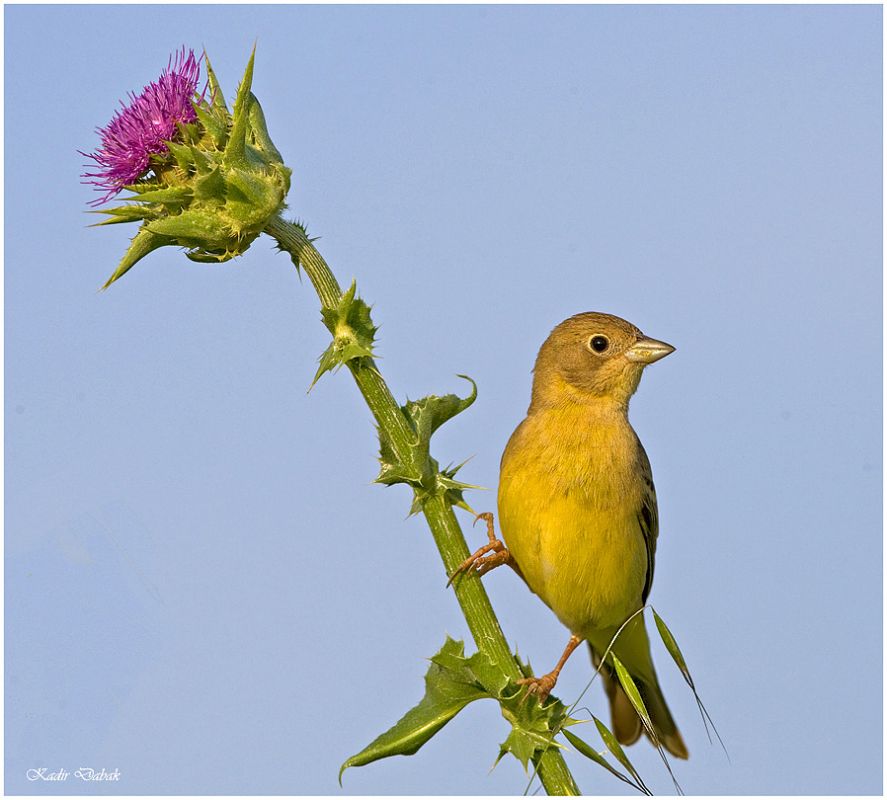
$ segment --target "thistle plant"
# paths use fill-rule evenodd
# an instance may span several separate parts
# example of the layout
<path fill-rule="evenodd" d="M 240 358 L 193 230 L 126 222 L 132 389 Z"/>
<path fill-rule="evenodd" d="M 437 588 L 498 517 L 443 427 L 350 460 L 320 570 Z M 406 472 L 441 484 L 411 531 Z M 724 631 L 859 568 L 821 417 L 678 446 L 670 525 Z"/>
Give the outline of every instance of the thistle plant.
<path fill-rule="evenodd" d="M 249 63 L 231 114 L 207 58 L 207 87 L 197 95 L 199 64 L 192 53 L 179 55 L 156 83 L 152 83 L 101 130 L 102 148 L 88 156 L 103 169 L 83 176 L 105 193 L 99 202 L 105 202 L 123 189 L 133 192 L 126 204 L 99 212 L 110 216 L 103 224 L 141 222 L 138 232 L 105 287 L 114 282 L 151 251 L 166 245 L 184 247 L 188 258 L 201 262 L 222 262 L 243 254 L 284 206 L 291 173 L 269 137 L 260 103 L 251 93 L 253 58 Z"/>
<path fill-rule="evenodd" d="M 344 291 L 301 223 L 283 219 L 291 172 L 271 139 L 259 101 L 251 92 L 255 52 L 251 55 L 230 111 L 208 57 L 180 50 L 157 80 L 129 99 L 107 126 L 97 129 L 101 142 L 83 179 L 102 195 L 91 204 L 97 207 L 127 192 L 120 204 L 93 211 L 106 217 L 99 225 L 138 223 L 138 230 L 103 288 L 110 286 L 151 252 L 166 245 L 183 248 L 189 260 L 220 263 L 242 255 L 261 234 L 270 236 L 298 269 L 304 270 L 319 298 L 321 319 L 331 334 L 330 344 L 321 356 L 313 381 L 344 367 L 350 372 L 375 419 L 380 440 L 378 483 L 407 485 L 412 493 L 411 513 L 424 515 L 449 578 L 470 553 L 454 511 L 455 506 L 474 514 L 463 495 L 471 486 L 456 478 L 459 467 L 442 467 L 431 455 L 431 439 L 436 429 L 472 405 L 478 391 L 473 380 L 467 396 L 431 395 L 401 404 L 394 399 L 375 361 L 375 327 L 368 304 L 358 296 L 356 282 Z M 467 654 L 464 643 L 447 638 L 427 669 L 425 696 L 392 727 L 343 763 L 342 770 L 394 755 L 412 755 L 466 705 L 481 698 L 496 701 L 507 724 L 496 762 L 510 752 L 550 794 L 580 794 L 562 754 L 570 747 L 643 793 L 650 793 L 612 733 L 595 717 L 595 726 L 615 764 L 577 735 L 578 718 L 554 696 L 542 704 L 516 683 L 532 671 L 512 653 L 480 580 L 468 578 L 451 583 L 478 651 Z M 657 615 L 657 629 L 691 687 L 693 683 L 674 638 Z M 643 722 L 647 715 L 631 677 L 619 675 Z M 200 84 L 201 66 L 206 70 L 205 85 Z"/>

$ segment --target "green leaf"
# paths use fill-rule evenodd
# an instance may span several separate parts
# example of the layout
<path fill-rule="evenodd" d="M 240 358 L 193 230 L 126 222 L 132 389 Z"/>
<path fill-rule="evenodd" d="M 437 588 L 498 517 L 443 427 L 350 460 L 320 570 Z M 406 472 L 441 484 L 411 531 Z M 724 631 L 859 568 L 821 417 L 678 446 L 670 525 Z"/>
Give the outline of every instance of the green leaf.
<path fill-rule="evenodd" d="M 454 394 L 448 394 L 441 397 L 433 395 L 413 401 L 408 400 L 403 408 L 412 423 L 417 435 L 418 443 L 428 443 L 433 433 L 444 423 L 473 404 L 477 396 L 477 387 L 473 379 L 465 375 L 457 375 L 472 384 L 472 390 L 467 397 L 461 398 Z"/>
<path fill-rule="evenodd" d="M 508 684 L 508 677 L 499 667 L 495 665 L 485 653 L 477 652 L 466 658 L 464 654 L 464 643 L 447 637 L 445 644 L 437 654 L 429 660 L 447 670 L 452 674 L 458 676 L 460 680 L 473 683 L 484 690 L 489 696 L 499 698 Z"/>
<path fill-rule="evenodd" d="M 515 660 L 521 672 L 523 678 L 533 677 L 534 673 L 529 659 L 524 661 L 517 650 L 514 653 Z"/>
<path fill-rule="evenodd" d="M 207 263 L 216 264 L 226 262 L 236 257 L 239 253 L 235 251 L 230 251 L 222 249 L 216 249 L 196 248 L 186 252 L 185 256 L 190 260 L 197 263 Z M 245 249 L 253 239 L 244 239 L 241 244 L 241 251 Z"/>
<path fill-rule="evenodd" d="M 168 141 L 165 143 L 168 150 L 173 157 L 178 167 L 185 172 L 189 172 L 193 165 L 192 160 L 192 151 L 190 146 L 173 141 Z"/>
<path fill-rule="evenodd" d="M 369 306 L 356 295 L 356 283 L 354 280 L 348 290 L 342 295 L 337 308 L 325 308 L 321 311 L 324 322 L 333 336 L 333 341 L 319 359 L 319 366 L 311 385 L 312 388 L 324 373 L 336 370 L 352 359 L 365 357 L 370 358 L 374 357 L 373 344 L 377 329 L 371 319 Z"/>
<path fill-rule="evenodd" d="M 578 722 L 568 718 L 563 703 L 552 698 L 543 706 L 535 697 L 527 698 L 524 691 L 511 682 L 506 674 L 480 651 L 466 658 L 463 643 L 448 637 L 441 650 L 431 658 L 431 665 L 425 678 L 426 696 L 394 726 L 375 740 L 366 748 L 343 764 L 340 774 L 348 767 L 363 765 L 390 755 L 412 755 L 466 705 L 476 699 L 487 698 L 498 699 L 504 717 L 511 725 L 511 731 L 500 747 L 497 763 L 508 751 L 516 756 L 526 768 L 534 756 L 552 747 L 564 747 L 553 738 L 564 724 Z"/>
<path fill-rule="evenodd" d="M 643 791 L 648 794 L 650 793 L 645 784 L 626 755 L 624 750 L 613 733 L 609 730 L 605 724 L 596 717 L 592 716 L 594 722 L 603 741 L 607 748 L 629 773 Z"/>
<path fill-rule="evenodd" d="M 252 94 L 249 115 L 250 127 L 253 144 L 256 148 L 275 161 L 282 164 L 283 158 L 271 139 L 264 114 L 258 99 Z"/>
<path fill-rule="evenodd" d="M 207 144 L 211 144 L 217 150 L 223 150 L 228 139 L 228 111 L 224 105 L 224 98 L 220 107 L 211 101 L 207 102 L 204 98 L 191 104 L 204 131 L 209 134 L 210 141 L 202 140 Z M 210 89 L 210 97 L 212 98 L 212 89 Z"/>
<path fill-rule="evenodd" d="M 473 681 L 473 675 L 464 652 L 464 642 L 460 640 L 455 640 L 448 636 L 440 650 L 428 660 L 464 680 L 469 682 Z"/>
<path fill-rule="evenodd" d="M 501 744 L 497 762 L 507 753 L 512 753 L 521 763 L 525 771 L 528 771 L 528 766 L 536 751 L 552 745 L 561 746 L 544 736 L 514 726 L 505 741 Z"/>
<path fill-rule="evenodd" d="M 183 205 L 187 203 L 191 200 L 192 194 L 190 187 L 180 186 L 173 186 L 144 192 L 140 192 L 137 197 L 131 198 L 143 203 L 156 203 L 176 205 Z"/>
<path fill-rule="evenodd" d="M 148 227 L 152 232 L 176 239 L 179 244 L 187 246 L 200 246 L 212 241 L 217 241 L 220 237 L 218 216 L 200 210 L 190 208 L 175 216 L 169 216 L 149 222 Z"/>
<path fill-rule="evenodd" d="M 226 209 L 241 229 L 246 229 L 252 232 L 259 232 L 267 220 L 268 216 L 277 208 L 281 199 L 279 185 L 268 174 L 234 167 L 226 170 L 227 190 L 227 200 Z"/>
<path fill-rule="evenodd" d="M 544 735 L 549 742 L 560 729 L 570 721 L 566 708 L 561 701 L 551 696 L 542 704 L 535 695 L 528 696 L 525 689 L 515 686 L 519 690 L 512 694 L 499 697 L 503 700 L 503 716 L 516 726 L 528 731 Z"/>
<path fill-rule="evenodd" d="M 557 698 L 549 697 L 545 703 L 540 703 L 537 697 L 527 694 L 523 688 L 512 683 L 499 695 L 500 705 L 503 717 L 511 723 L 512 729 L 507 739 L 501 744 L 496 763 L 508 752 L 512 752 L 521 762 L 526 770 L 529 759 L 550 749 L 564 747 L 554 738 L 564 726 L 573 722 L 568 716 L 566 707 Z"/>
<path fill-rule="evenodd" d="M 389 445 L 386 443 L 381 446 L 380 460 L 380 472 L 374 481 L 387 486 L 403 483 L 416 487 L 421 486 L 422 474 L 420 469 L 411 465 L 406 465 L 399 462 Z M 409 514 L 418 513 L 415 498 Z M 418 509 L 421 510 L 421 502 Z"/>
<path fill-rule="evenodd" d="M 207 75 L 209 94 L 209 99 L 212 106 L 227 112 L 227 108 L 224 96 L 220 85 L 208 56 L 204 50 L 204 59 Z"/>
<path fill-rule="evenodd" d="M 617 677 L 629 700 L 641 719 L 647 731 L 657 746 L 659 745 L 658 739 L 650 717 L 636 684 L 631 676 L 625 667 L 615 654 L 611 652 L 611 657 L 615 666 Z"/>
<path fill-rule="evenodd" d="M 245 151 L 246 137 L 249 119 L 249 107 L 252 95 L 251 90 L 253 75 L 255 55 L 255 46 L 254 46 L 245 71 L 240 83 L 234 105 L 232 126 L 224 153 L 225 164 L 234 165 L 245 162 Z"/>
<path fill-rule="evenodd" d="M 215 168 L 216 164 L 211 160 L 207 152 L 198 145 L 191 145 L 192 156 L 192 160 L 198 175 L 205 175 Z"/>
<path fill-rule="evenodd" d="M 196 199 L 200 201 L 216 201 L 220 203 L 224 203 L 227 188 L 223 175 L 218 167 L 213 167 L 210 171 L 194 179 L 194 194 Z"/>
<path fill-rule="evenodd" d="M 170 243 L 169 238 L 155 233 L 143 225 L 132 240 L 129 247 L 114 272 L 102 288 L 106 289 L 130 269 L 139 261 L 155 249 Z"/>
<path fill-rule="evenodd" d="M 509 683 L 508 676 L 496 665 L 490 659 L 487 655 L 481 652 L 477 652 L 465 661 L 465 665 L 470 671 L 475 681 L 481 685 L 489 694 L 497 698 L 501 696 Z"/>
<path fill-rule="evenodd" d="M 510 752 L 519 760 L 526 771 L 530 760 L 538 753 L 540 754 L 551 748 L 563 749 L 562 745 L 554 739 L 557 731 L 546 729 L 542 731 L 531 729 L 515 724 L 504 742 L 500 745 L 500 749 L 495 764 L 499 762 L 505 754 Z"/>
<path fill-rule="evenodd" d="M 200 141 L 202 132 L 200 127 L 196 122 L 186 123 L 178 120 L 176 127 L 182 142 L 190 145 L 195 144 Z M 156 154 L 157 157 L 163 157 L 159 154 Z M 192 105 L 193 108 L 193 100 Z"/>
<path fill-rule="evenodd" d="M 339 332 L 339 328 L 344 325 L 356 327 L 363 335 L 375 334 L 376 329 L 371 320 L 369 306 L 356 295 L 356 281 L 353 280 L 347 291 L 341 295 L 338 305 L 334 308 L 322 308 L 321 312 L 323 320 L 329 330 L 335 335 Z"/>
<path fill-rule="evenodd" d="M 430 481 L 425 480 L 419 472 L 415 473 L 406 480 L 396 480 L 392 481 L 376 479 L 377 482 L 390 484 L 399 482 L 412 484 L 414 490 L 414 494 L 409 513 L 410 516 L 420 513 L 425 504 L 431 497 L 442 496 L 448 504 L 462 508 L 470 513 L 475 514 L 474 510 L 464 501 L 463 490 L 468 489 L 484 489 L 482 487 L 453 480 L 443 471 L 436 471 Z M 434 470 L 438 470 L 439 466 L 435 459 L 428 459 Z"/>
<path fill-rule="evenodd" d="M 426 691 L 423 699 L 391 728 L 376 739 L 360 752 L 346 760 L 340 770 L 339 783 L 346 768 L 357 766 L 363 766 L 379 759 L 397 755 L 412 755 L 451 719 L 470 702 L 489 696 L 473 679 L 473 675 L 464 658 L 464 644 L 448 638 L 440 651 L 434 656 L 425 678 Z"/>
<path fill-rule="evenodd" d="M 125 186 L 123 188 L 136 194 L 143 194 L 158 189 L 165 188 L 165 184 L 155 181 L 142 180 Z"/>
<path fill-rule="evenodd" d="M 210 107 L 199 103 L 194 103 L 193 108 L 203 128 L 209 135 L 213 145 L 216 149 L 220 149 L 224 148 L 227 138 L 227 127 L 226 120 Z"/>
<path fill-rule="evenodd" d="M 106 225 L 139 221 L 154 216 L 154 212 L 149 207 L 134 205 L 125 205 L 113 208 L 96 210 L 87 213 L 93 213 L 106 215 L 110 217 L 89 227 L 96 227 Z"/>
<path fill-rule="evenodd" d="M 612 766 L 604 757 L 576 735 L 565 729 L 563 733 L 572 746 L 580 753 L 604 768 L 620 780 L 635 788 L 645 794 L 649 795 L 653 794 L 644 786 L 640 785 L 630 778 Z"/>
<path fill-rule="evenodd" d="M 471 511 L 462 494 L 463 490 L 478 487 L 454 480 L 454 476 L 462 464 L 441 470 L 437 461 L 430 456 L 430 441 L 433 434 L 441 425 L 471 405 L 476 400 L 477 390 L 475 382 L 468 376 L 458 375 L 472 384 L 472 390 L 467 397 L 461 398 L 454 394 L 440 396 L 432 395 L 416 400 L 408 400 L 402 408 L 415 434 L 415 439 L 411 446 L 410 463 L 405 464 L 400 461 L 384 434 L 380 430 L 380 455 L 381 471 L 375 481 L 389 485 L 406 482 L 414 488 L 414 496 L 410 514 L 417 514 L 430 496 L 442 496 L 452 505 L 457 505 Z"/>
<path fill-rule="evenodd" d="M 484 490 L 482 486 L 461 482 L 454 479 L 455 475 L 465 462 L 454 467 L 448 467 L 439 471 L 436 477 L 437 484 L 448 503 L 462 508 L 472 514 L 476 515 L 474 509 L 464 500 L 463 493 L 465 489 Z"/>

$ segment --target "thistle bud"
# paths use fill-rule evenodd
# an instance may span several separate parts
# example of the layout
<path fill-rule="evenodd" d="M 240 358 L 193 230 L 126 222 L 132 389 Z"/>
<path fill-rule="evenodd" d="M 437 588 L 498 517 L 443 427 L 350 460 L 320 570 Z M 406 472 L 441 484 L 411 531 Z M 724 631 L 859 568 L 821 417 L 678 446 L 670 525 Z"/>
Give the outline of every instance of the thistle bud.
<path fill-rule="evenodd" d="M 132 193 L 123 205 L 97 211 L 110 217 L 99 225 L 141 221 L 141 226 L 106 287 L 110 285 L 147 254 L 164 245 L 182 246 L 191 260 L 202 262 L 224 262 L 245 252 L 271 219 L 282 211 L 292 175 L 270 138 L 260 104 L 251 91 L 255 51 L 253 50 L 230 113 L 208 58 L 204 57 L 208 84 L 198 93 L 199 62 L 182 51 L 155 83 L 151 83 L 99 131 L 103 147 L 89 156 L 102 170 L 83 175 L 106 194 L 95 203 L 104 203 L 124 189 Z"/>

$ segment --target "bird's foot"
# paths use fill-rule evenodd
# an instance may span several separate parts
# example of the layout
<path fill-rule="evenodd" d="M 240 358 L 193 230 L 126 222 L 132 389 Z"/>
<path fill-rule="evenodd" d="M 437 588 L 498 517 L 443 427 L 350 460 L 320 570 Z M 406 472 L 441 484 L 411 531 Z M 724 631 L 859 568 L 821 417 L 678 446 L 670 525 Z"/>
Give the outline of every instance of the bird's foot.
<path fill-rule="evenodd" d="M 527 697 L 534 695 L 539 698 L 540 703 L 544 703 L 557 681 L 559 674 L 572 653 L 585 639 L 573 633 L 570 638 L 555 668 L 550 672 L 540 677 L 530 677 L 517 680 L 517 684 L 528 687 Z"/>
<path fill-rule="evenodd" d="M 486 522 L 489 542 L 477 550 L 456 568 L 447 582 L 448 587 L 459 575 L 471 572 L 480 577 L 495 568 L 504 564 L 508 564 L 520 574 L 519 570 L 510 553 L 502 542 L 495 536 L 494 517 L 489 511 L 478 515 L 475 519 L 475 524 L 482 519 Z"/>
<path fill-rule="evenodd" d="M 544 703 L 557 682 L 559 671 L 558 670 L 539 677 L 532 677 L 520 679 L 516 681 L 517 685 L 528 687 L 527 696 L 534 695 L 539 699 L 540 703 Z"/>

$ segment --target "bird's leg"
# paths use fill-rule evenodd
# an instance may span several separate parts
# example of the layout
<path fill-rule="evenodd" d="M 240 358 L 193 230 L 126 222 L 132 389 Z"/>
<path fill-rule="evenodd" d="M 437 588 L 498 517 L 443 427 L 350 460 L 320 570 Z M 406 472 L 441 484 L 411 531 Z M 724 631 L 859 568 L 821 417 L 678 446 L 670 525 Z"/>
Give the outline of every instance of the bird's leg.
<path fill-rule="evenodd" d="M 506 564 L 512 568 L 523 579 L 520 569 L 503 543 L 495 536 L 494 517 L 489 511 L 478 515 L 475 519 L 475 524 L 482 519 L 486 522 L 489 543 L 478 549 L 455 569 L 448 581 L 447 587 L 461 574 L 472 572 L 479 577 L 499 566 Z"/>
<path fill-rule="evenodd" d="M 544 702 L 555 685 L 560 672 L 568 659 L 573 652 L 584 640 L 575 634 L 571 637 L 560 659 L 554 669 L 550 672 L 540 677 L 536 677 L 524 678 L 517 681 L 518 685 L 527 685 L 529 693 L 537 695 L 541 703 Z"/>

